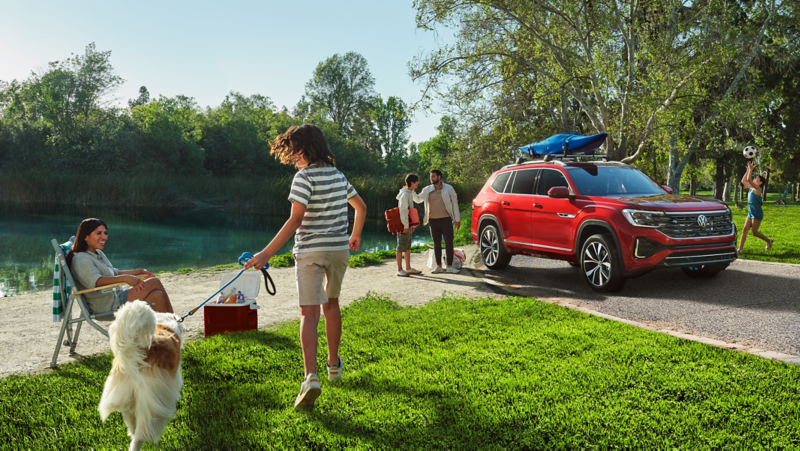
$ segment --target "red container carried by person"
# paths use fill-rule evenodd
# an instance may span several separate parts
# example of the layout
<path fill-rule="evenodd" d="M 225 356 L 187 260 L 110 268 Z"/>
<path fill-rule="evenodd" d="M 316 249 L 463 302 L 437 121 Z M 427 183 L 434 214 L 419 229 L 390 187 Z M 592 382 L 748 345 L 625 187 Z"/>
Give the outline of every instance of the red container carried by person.
<path fill-rule="evenodd" d="M 212 301 L 204 306 L 204 336 L 209 337 L 216 334 L 228 332 L 237 332 L 257 329 L 258 323 L 256 298 L 261 287 L 261 274 L 257 272 L 244 272 L 221 294 L 226 299 L 241 292 L 244 298 L 241 302 L 225 304 L 218 304 Z M 220 286 L 224 286 L 239 273 L 238 272 L 222 274 Z"/>
<path fill-rule="evenodd" d="M 398 207 L 385 211 L 385 217 L 387 221 L 387 229 L 395 236 L 403 231 L 404 227 L 400 217 L 400 212 Z M 416 227 L 420 225 L 419 215 L 417 210 L 414 208 L 408 210 L 409 216 L 409 227 Z"/>

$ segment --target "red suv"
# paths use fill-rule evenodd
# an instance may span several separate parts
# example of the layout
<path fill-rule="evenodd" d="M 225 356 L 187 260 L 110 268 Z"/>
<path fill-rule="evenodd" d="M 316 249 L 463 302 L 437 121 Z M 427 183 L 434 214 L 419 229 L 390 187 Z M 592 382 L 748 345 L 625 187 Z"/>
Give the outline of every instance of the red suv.
<path fill-rule="evenodd" d="M 721 201 L 671 194 L 641 171 L 618 162 L 579 162 L 564 159 L 553 161 L 536 161 L 506 166 L 492 175 L 473 202 L 471 234 L 487 267 L 497 270 L 506 267 L 514 254 L 539 256 L 564 260 L 581 269 L 582 276 L 592 289 L 599 292 L 612 292 L 621 289 L 626 280 L 659 268 L 680 268 L 691 277 L 710 277 L 723 270 L 737 258 L 735 228 L 730 209 Z"/>

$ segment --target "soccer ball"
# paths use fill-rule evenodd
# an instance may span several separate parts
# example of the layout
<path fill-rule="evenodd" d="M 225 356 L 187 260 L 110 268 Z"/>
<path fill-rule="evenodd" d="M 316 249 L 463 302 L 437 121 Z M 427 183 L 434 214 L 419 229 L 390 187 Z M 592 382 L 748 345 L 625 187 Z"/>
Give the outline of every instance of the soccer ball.
<path fill-rule="evenodd" d="M 756 147 L 752 146 L 746 146 L 743 150 L 743 156 L 748 159 L 752 159 L 756 157 L 757 153 Z"/>

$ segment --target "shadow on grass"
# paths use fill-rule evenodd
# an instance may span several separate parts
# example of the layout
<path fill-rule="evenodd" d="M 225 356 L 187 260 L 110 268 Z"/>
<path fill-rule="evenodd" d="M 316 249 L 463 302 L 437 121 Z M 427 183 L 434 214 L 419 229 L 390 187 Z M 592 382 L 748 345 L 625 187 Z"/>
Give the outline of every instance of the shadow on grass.
<path fill-rule="evenodd" d="M 357 418 L 352 418 L 334 409 L 318 409 L 308 414 L 310 418 L 332 433 L 342 437 L 359 440 L 358 447 L 367 444 L 367 448 L 466 448 L 483 447 L 489 444 L 498 447 L 509 447 L 531 446 L 530 417 L 516 424 L 493 417 L 480 416 L 477 412 L 481 410 L 467 394 L 462 394 L 457 390 L 427 389 L 415 386 L 412 382 L 406 385 L 395 385 L 375 378 L 371 375 L 362 373 L 347 382 L 332 395 L 342 399 L 363 397 L 365 391 L 375 398 L 388 400 L 384 408 L 398 412 L 391 423 L 371 421 L 371 415 L 361 415 Z M 537 432 L 536 442 L 540 444 L 550 442 L 548 438 Z M 509 409 L 514 409 L 514 405 L 509 405 Z"/>
<path fill-rule="evenodd" d="M 178 417 L 171 424 L 180 448 L 191 449 L 258 447 L 264 446 L 253 429 L 253 424 L 266 424 L 261 417 L 273 415 L 287 407 L 283 386 L 287 378 L 282 375 L 287 356 L 294 356 L 299 360 L 301 355 L 299 341 L 272 331 L 253 331 L 242 333 L 217 335 L 188 346 L 184 353 L 183 367 L 184 385 L 182 398 L 178 406 Z"/>

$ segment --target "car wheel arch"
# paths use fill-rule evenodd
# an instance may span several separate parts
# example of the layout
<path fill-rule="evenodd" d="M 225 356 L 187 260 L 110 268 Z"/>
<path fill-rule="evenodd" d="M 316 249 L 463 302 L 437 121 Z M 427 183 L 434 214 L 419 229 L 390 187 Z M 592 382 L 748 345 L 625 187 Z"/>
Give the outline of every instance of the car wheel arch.
<path fill-rule="evenodd" d="M 616 232 L 612 226 L 606 222 L 599 220 L 585 220 L 580 226 L 576 235 L 575 244 L 576 257 L 579 257 L 583 244 L 588 238 L 597 233 L 604 233 L 611 236 L 617 251 L 619 255 L 623 255 L 622 252 L 620 243 Z"/>

